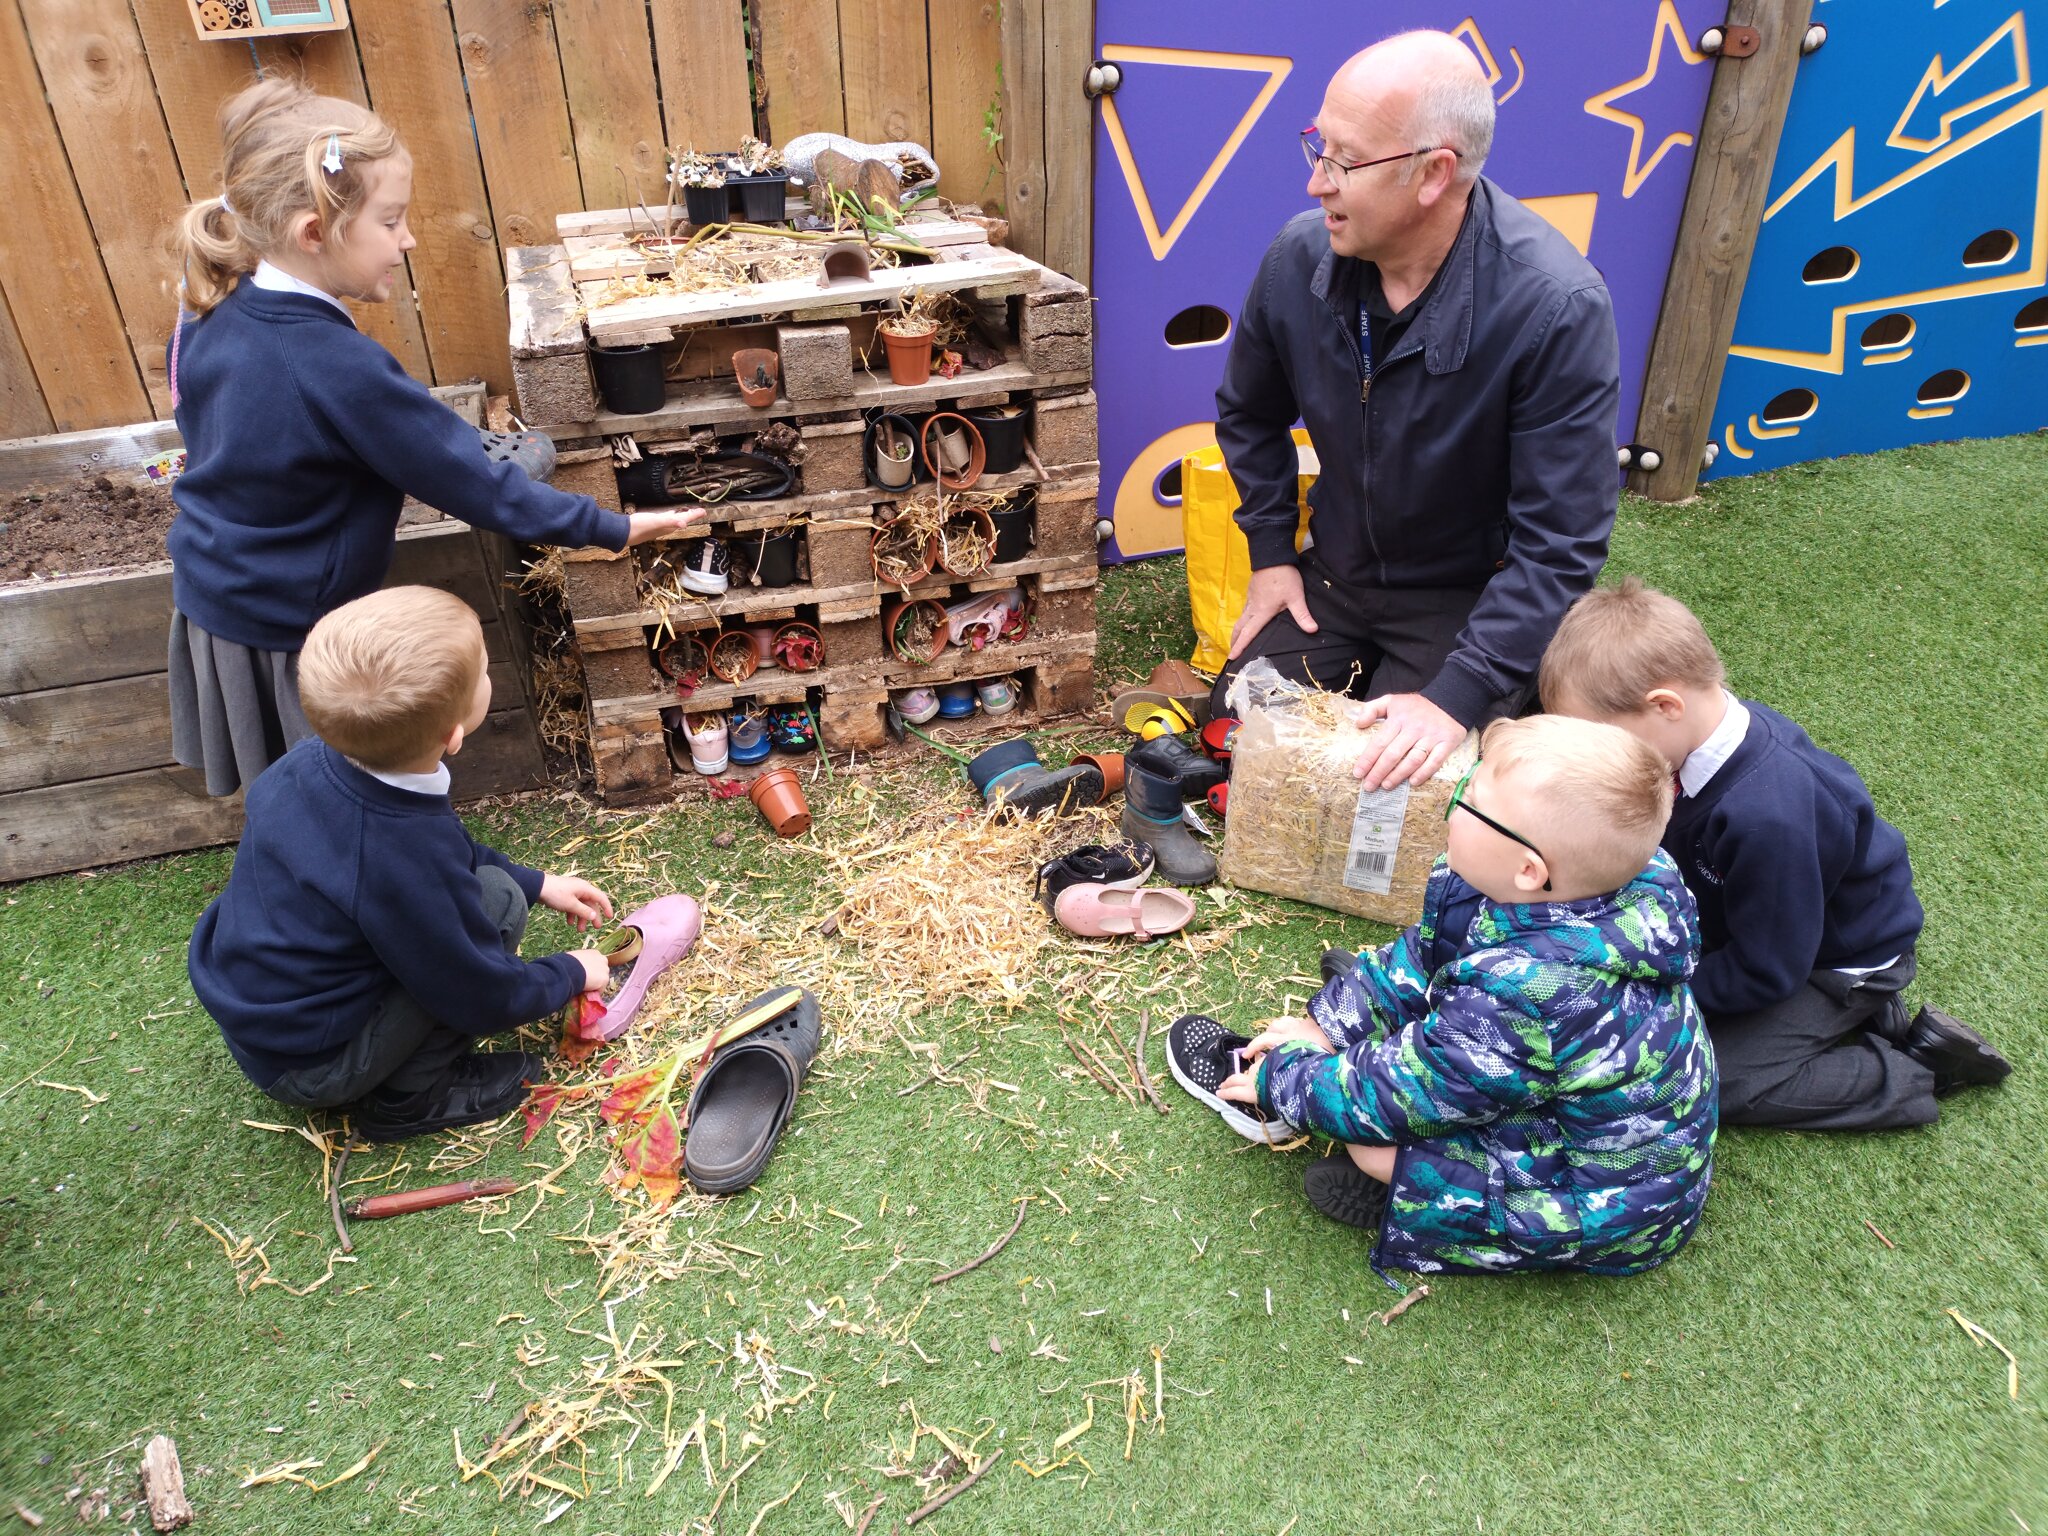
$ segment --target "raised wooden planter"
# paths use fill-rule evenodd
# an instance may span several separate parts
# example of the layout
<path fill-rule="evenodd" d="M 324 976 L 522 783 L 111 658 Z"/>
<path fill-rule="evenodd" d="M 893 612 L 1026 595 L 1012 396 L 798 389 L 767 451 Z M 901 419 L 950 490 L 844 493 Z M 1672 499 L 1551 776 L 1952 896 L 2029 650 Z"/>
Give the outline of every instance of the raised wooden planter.
<path fill-rule="evenodd" d="M 177 767 L 171 759 L 167 662 L 172 577 L 168 561 L 53 579 L 0 584 L 0 882 L 218 844 L 240 835 L 242 797 L 209 798 L 198 772 Z M 484 727 L 450 763 L 458 801 L 529 788 L 545 781 L 530 701 L 523 630 L 508 610 L 502 580 L 508 553 L 501 538 L 408 502 L 389 582 L 431 585 L 454 592 L 479 612 L 490 656 L 495 706 Z M 0 493 L 55 486 L 82 475 L 141 479 L 141 465 L 181 445 L 173 422 L 0 442 Z M 481 421 L 483 387 L 472 383 L 434 391 L 471 421 Z"/>

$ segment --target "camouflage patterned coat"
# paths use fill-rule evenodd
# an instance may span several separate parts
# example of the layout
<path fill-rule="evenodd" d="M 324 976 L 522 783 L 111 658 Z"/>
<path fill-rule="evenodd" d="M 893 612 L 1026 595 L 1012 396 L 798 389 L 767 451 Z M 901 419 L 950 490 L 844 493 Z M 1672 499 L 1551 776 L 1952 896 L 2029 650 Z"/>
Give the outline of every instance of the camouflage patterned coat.
<path fill-rule="evenodd" d="M 1660 850 L 1642 872 L 1612 896 L 1505 907 L 1479 897 L 1440 860 L 1429 878 L 1422 921 L 1318 993 L 1309 1012 L 1338 1049 L 1334 1055 L 1294 1042 L 1267 1053 L 1257 1074 L 1261 1101 L 1269 1110 L 1341 1141 L 1398 1147 L 1375 1264 L 1431 1272 L 1579 1269 L 1605 1274 L 1632 1274 L 1671 1258 L 1690 1237 L 1707 1197 L 1717 1120 L 1717 1079 L 1711 1048 L 1687 980 L 1700 953 L 1694 904 L 1670 858 Z M 1462 909 L 1473 914 L 1463 938 L 1440 932 Z"/>

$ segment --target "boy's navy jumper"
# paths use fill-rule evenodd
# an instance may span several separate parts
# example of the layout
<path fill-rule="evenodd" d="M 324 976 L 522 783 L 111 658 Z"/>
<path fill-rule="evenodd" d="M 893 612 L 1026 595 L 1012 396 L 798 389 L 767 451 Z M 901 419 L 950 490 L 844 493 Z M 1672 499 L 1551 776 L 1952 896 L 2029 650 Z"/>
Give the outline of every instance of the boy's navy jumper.
<path fill-rule="evenodd" d="M 1902 834 L 1878 815 L 1866 786 L 1851 765 L 1818 747 L 1798 724 L 1764 705 L 1744 700 L 1750 721 L 1740 744 L 1700 790 L 1677 800 L 1661 843 L 1680 868 L 1698 906 L 1704 953 L 1691 983 L 1713 1036 L 1720 1067 L 1723 1122 L 1814 1129 L 1869 1129 L 1933 1121 L 1932 1072 L 1896 1047 L 1907 1021 L 1897 995 L 1914 973 L 1914 951 L 1924 920 Z"/>
<path fill-rule="evenodd" d="M 168 538 L 175 608 L 210 635 L 263 651 L 296 652 L 318 617 L 381 586 L 390 565 L 399 513 L 406 493 L 458 519 L 529 542 L 624 549 L 630 526 L 625 516 L 533 480 L 517 464 L 490 461 L 477 431 L 410 378 L 382 345 L 358 331 L 340 308 L 310 295 L 261 289 L 245 278 L 206 317 L 181 319 L 177 344 L 178 425 L 186 446 L 187 466 L 172 488 L 178 511 Z"/>
<path fill-rule="evenodd" d="M 472 839 L 445 795 L 422 794 L 385 785 L 317 738 L 301 742 L 261 776 L 249 791 L 246 828 L 227 886 L 202 915 L 193 933 L 188 962 L 193 987 L 251 1081 L 267 1089 L 284 1075 L 333 1059 L 360 1032 L 395 985 L 444 1027 L 480 1038 L 559 1011 L 584 986 L 584 968 L 566 952 L 527 962 L 507 952 L 499 925 L 487 912 L 479 872 L 492 866 L 509 874 L 531 906 L 545 876 Z"/>

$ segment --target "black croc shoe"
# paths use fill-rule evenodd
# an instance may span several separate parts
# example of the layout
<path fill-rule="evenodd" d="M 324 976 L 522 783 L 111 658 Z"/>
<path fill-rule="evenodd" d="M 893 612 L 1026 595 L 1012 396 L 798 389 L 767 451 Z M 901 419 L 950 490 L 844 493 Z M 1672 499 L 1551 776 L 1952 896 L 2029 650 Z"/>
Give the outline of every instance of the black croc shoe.
<path fill-rule="evenodd" d="M 1312 1161 L 1304 1173 L 1304 1187 L 1309 1201 L 1318 1212 L 1339 1223 L 1359 1229 L 1377 1229 L 1381 1223 L 1386 1207 L 1387 1186 L 1358 1168 L 1347 1155 L 1339 1154 Z"/>
<path fill-rule="evenodd" d="M 784 1007 L 767 1023 L 717 1050 L 695 1085 L 689 1103 L 683 1172 L 697 1190 L 712 1194 L 729 1194 L 750 1186 L 765 1169 L 821 1043 L 822 1023 L 817 997 L 804 989 L 784 986 L 747 1005 L 742 1015 L 787 999 Z"/>

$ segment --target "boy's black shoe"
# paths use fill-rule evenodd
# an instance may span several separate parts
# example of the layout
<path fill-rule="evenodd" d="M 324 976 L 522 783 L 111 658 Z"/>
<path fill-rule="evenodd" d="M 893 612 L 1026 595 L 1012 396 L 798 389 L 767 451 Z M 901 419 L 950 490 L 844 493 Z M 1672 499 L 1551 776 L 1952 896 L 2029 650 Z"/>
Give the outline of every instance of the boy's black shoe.
<path fill-rule="evenodd" d="M 1226 1031 L 1216 1020 L 1202 1015 L 1188 1015 L 1175 1020 L 1166 1034 L 1165 1053 L 1171 1075 L 1192 1096 L 1217 1112 L 1231 1130 L 1253 1142 L 1276 1142 L 1287 1138 L 1289 1127 L 1277 1118 L 1268 1119 L 1258 1106 L 1239 1104 L 1222 1098 L 1217 1091 L 1222 1081 L 1239 1069 L 1232 1055 L 1249 1043 L 1249 1038 Z"/>
<path fill-rule="evenodd" d="M 1306 1169 L 1304 1179 L 1305 1191 L 1312 1206 L 1323 1215 L 1344 1225 L 1362 1229 L 1375 1229 L 1380 1225 L 1385 1210 L 1387 1186 L 1359 1169 L 1348 1156 L 1340 1154 L 1313 1160 Z"/>
<path fill-rule="evenodd" d="M 364 1101 L 353 1125 L 356 1132 L 371 1142 L 390 1142 L 496 1120 L 519 1106 L 526 1097 L 528 1083 L 543 1076 L 539 1057 L 517 1051 L 459 1057 L 440 1082 L 427 1089 L 403 1095 L 375 1089 Z"/>
<path fill-rule="evenodd" d="M 1998 1084 L 2011 1073 L 2011 1064 L 1975 1031 L 1940 1010 L 1924 1006 L 1917 1013 L 1901 1044 L 1905 1054 L 1933 1072 L 1935 1096 L 1945 1096 L 1967 1086 Z"/>

